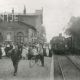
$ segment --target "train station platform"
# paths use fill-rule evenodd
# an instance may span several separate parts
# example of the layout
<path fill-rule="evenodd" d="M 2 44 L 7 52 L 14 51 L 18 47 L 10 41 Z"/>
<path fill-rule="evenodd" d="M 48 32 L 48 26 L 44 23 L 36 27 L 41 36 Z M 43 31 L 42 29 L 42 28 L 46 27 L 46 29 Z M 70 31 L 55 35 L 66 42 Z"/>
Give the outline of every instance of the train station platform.
<path fill-rule="evenodd" d="M 51 66 L 50 75 L 50 80 L 54 80 L 54 64 L 53 55 L 52 58 Z"/>

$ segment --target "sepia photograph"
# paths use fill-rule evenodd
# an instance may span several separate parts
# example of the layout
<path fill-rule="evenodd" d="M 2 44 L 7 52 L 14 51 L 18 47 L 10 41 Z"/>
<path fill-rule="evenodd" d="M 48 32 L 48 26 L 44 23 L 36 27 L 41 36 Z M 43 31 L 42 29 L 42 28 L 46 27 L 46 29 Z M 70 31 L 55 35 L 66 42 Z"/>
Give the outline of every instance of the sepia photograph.
<path fill-rule="evenodd" d="M 0 0 L 0 80 L 80 80 L 80 29 L 80 0 Z"/>

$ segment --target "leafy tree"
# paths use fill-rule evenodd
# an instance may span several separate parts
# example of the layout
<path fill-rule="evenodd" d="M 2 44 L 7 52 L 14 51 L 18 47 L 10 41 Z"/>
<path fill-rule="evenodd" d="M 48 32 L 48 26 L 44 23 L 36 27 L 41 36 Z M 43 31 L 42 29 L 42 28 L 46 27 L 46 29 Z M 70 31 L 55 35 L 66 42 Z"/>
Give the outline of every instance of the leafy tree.
<path fill-rule="evenodd" d="M 44 26 L 43 25 L 38 28 L 37 41 L 43 44 L 44 43 L 47 41 L 46 38 L 46 30 Z"/>
<path fill-rule="evenodd" d="M 69 28 L 66 29 L 66 34 L 71 35 L 69 36 L 74 36 L 77 37 L 75 36 L 79 37 L 80 33 L 80 17 L 71 17 L 71 18 L 68 24 Z"/>
<path fill-rule="evenodd" d="M 71 36 L 72 38 L 72 44 L 75 49 L 79 49 L 80 47 L 80 17 L 71 17 L 71 18 L 68 24 L 69 27 L 67 28 L 65 32 L 66 32 L 66 34 Z"/>

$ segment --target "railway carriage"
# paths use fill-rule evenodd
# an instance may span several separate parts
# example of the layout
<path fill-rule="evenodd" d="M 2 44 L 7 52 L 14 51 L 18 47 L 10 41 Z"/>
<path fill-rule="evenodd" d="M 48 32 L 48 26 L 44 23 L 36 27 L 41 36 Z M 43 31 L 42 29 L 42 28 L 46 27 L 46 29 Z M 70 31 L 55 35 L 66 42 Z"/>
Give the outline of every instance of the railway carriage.
<path fill-rule="evenodd" d="M 51 41 L 52 48 L 56 55 L 57 54 L 80 54 L 80 44 L 78 40 L 79 39 L 72 37 L 74 38 L 70 37 L 61 39 L 58 37 L 54 37 Z"/>
<path fill-rule="evenodd" d="M 56 55 L 57 54 L 68 54 L 69 52 L 70 50 L 71 52 L 72 46 L 71 37 L 66 38 L 62 36 L 56 36 L 58 37 L 54 37 L 51 41 L 51 44 L 52 48 Z"/>

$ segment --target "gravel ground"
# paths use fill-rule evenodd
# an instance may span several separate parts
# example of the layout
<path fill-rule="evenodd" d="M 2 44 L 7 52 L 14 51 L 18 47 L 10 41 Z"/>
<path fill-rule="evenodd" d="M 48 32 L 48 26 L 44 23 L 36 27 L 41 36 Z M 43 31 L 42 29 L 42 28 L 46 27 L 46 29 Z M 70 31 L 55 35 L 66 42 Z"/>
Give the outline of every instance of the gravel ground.
<path fill-rule="evenodd" d="M 51 58 L 45 57 L 45 66 L 43 67 L 36 64 L 31 68 L 29 66 L 29 61 L 27 60 L 21 60 L 19 63 L 18 68 L 18 72 L 17 76 L 14 77 L 13 74 L 13 67 L 12 63 L 10 59 L 1 59 L 0 62 L 0 80 L 49 80 L 50 74 L 51 60 Z"/>

